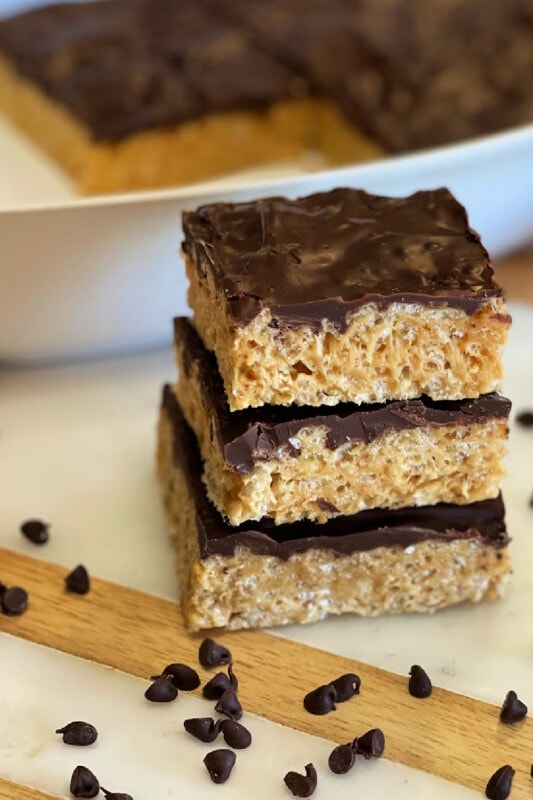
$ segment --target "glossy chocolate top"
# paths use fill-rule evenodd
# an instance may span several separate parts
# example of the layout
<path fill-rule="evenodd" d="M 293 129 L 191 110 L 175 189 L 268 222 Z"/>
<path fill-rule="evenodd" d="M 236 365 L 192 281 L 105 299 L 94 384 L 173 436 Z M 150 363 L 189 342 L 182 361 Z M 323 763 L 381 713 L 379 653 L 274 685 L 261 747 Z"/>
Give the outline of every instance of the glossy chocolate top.
<path fill-rule="evenodd" d="M 264 108 L 279 99 L 306 93 L 306 83 L 252 40 L 244 29 L 206 8 L 200 0 L 98 0 L 94 2 L 57 4 L 31 11 L 0 23 L 0 49 L 22 75 L 34 81 L 46 93 L 69 110 L 85 124 L 95 139 L 116 140 L 141 130 L 168 125 L 199 117 L 207 113 L 231 110 Z"/>
<path fill-rule="evenodd" d="M 176 346 L 185 372 L 197 381 L 205 405 L 212 420 L 226 464 L 238 474 L 250 474 L 257 462 L 269 461 L 277 456 L 280 447 L 295 458 L 300 454 L 295 439 L 302 428 L 319 427 L 326 429 L 326 445 L 333 450 L 349 441 L 370 442 L 389 431 L 431 427 L 462 426 L 485 423 L 489 419 L 508 419 L 511 406 L 510 401 L 493 392 L 475 399 L 436 402 L 424 397 L 417 399 L 369 405 L 338 404 L 333 412 L 324 414 L 322 409 L 310 407 L 268 405 L 236 412 L 230 412 L 215 356 L 207 350 L 190 322 L 183 317 L 174 320 Z"/>
<path fill-rule="evenodd" d="M 473 538 L 497 548 L 505 547 L 509 541 L 505 526 L 503 501 L 500 497 L 463 506 L 444 504 L 390 510 L 380 509 L 364 511 L 352 516 L 337 517 L 322 524 L 306 521 L 274 526 L 269 520 L 245 523 L 237 527 L 229 526 L 207 498 L 201 479 L 202 463 L 194 435 L 186 423 L 171 389 L 168 385 L 164 390 L 163 409 L 172 426 L 174 441 L 173 453 L 176 466 L 183 471 L 196 511 L 196 520 L 201 558 L 213 555 L 231 556 L 237 547 L 245 547 L 257 554 L 274 556 L 284 559 L 310 548 L 327 549 L 339 555 L 374 549 L 381 546 L 404 547 L 428 540 L 445 541 Z"/>
<path fill-rule="evenodd" d="M 308 325 L 319 331 L 325 318 L 341 330 L 346 329 L 348 313 L 372 301 L 382 308 L 396 302 L 458 308 L 471 314 L 490 297 L 500 297 L 502 292 L 495 282 L 487 253 L 478 236 L 469 226 L 465 210 L 447 189 L 418 192 L 408 198 L 394 198 L 371 195 L 361 190 L 340 188 L 294 200 L 278 197 L 237 204 L 223 203 L 200 207 L 197 211 L 184 214 L 184 251 L 194 262 L 201 279 L 208 273 L 212 274 L 221 299 L 225 300 L 229 314 L 237 324 L 246 325 L 265 308 L 269 309 L 276 324 L 292 327 Z"/>

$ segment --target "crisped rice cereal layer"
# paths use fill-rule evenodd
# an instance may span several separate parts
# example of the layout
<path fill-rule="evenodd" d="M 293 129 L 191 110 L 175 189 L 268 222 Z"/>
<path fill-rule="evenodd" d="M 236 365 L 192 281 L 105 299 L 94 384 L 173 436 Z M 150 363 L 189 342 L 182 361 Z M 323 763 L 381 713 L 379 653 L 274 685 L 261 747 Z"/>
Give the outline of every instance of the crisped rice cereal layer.
<path fill-rule="evenodd" d="M 239 544 L 239 529 L 227 529 L 234 546 L 225 551 L 207 553 L 198 531 L 202 528 L 202 516 L 191 490 L 191 477 L 183 459 L 183 448 L 190 450 L 190 440 L 176 440 L 176 427 L 163 407 L 159 430 L 158 469 L 171 534 L 175 540 L 185 622 L 191 631 L 214 627 L 234 629 L 316 621 L 329 615 L 350 612 L 365 616 L 410 611 L 428 611 L 467 600 L 474 602 L 502 597 L 510 570 L 504 528 L 491 543 L 480 536 L 475 526 L 461 533 L 448 530 L 445 538 L 423 540 L 404 546 L 383 546 L 352 552 L 342 552 L 323 543 L 292 548 L 292 553 L 281 556 L 271 549 L 264 535 L 258 535 L 251 546 L 245 536 Z"/>

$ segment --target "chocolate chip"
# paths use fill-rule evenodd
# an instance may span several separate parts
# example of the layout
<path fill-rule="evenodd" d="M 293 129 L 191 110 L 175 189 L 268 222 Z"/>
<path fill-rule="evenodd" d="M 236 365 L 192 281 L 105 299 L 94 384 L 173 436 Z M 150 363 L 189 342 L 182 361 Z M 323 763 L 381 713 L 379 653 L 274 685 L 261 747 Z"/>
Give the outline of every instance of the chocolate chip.
<path fill-rule="evenodd" d="M 88 593 L 90 589 L 90 581 L 88 573 L 86 569 L 83 565 L 79 565 L 66 576 L 65 581 L 65 585 L 67 590 L 80 595 L 84 595 Z"/>
<path fill-rule="evenodd" d="M 523 427 L 528 428 L 533 427 L 533 411 L 525 411 L 518 414 L 515 419 L 518 424 Z"/>
<path fill-rule="evenodd" d="M 19 616 L 27 609 L 28 603 L 28 594 L 23 588 L 18 587 L 5 588 L 1 595 L 1 608 L 3 613 L 9 616 Z"/>
<path fill-rule="evenodd" d="M 225 749 L 220 749 L 209 752 L 205 757 L 203 761 L 209 773 L 211 780 L 215 783 L 220 784 L 227 781 L 236 762 L 236 755 L 231 750 Z"/>
<path fill-rule="evenodd" d="M 49 540 L 48 525 L 40 520 L 34 519 L 30 519 L 21 524 L 20 529 L 22 534 L 29 540 L 35 544 L 44 544 Z"/>
<path fill-rule="evenodd" d="M 228 688 L 232 688 L 229 677 L 224 673 L 218 673 L 206 683 L 202 689 L 202 693 L 205 698 L 211 700 L 218 700 Z"/>
<path fill-rule="evenodd" d="M 235 749 L 244 749 L 250 746 L 253 738 L 247 728 L 238 722 L 230 719 L 220 721 L 220 727 L 226 744 Z"/>
<path fill-rule="evenodd" d="M 147 700 L 158 703 L 170 702 L 176 699 L 178 695 L 178 691 L 172 681 L 171 676 L 161 676 L 145 691 L 144 695 Z"/>
<path fill-rule="evenodd" d="M 96 741 L 98 734 L 97 730 L 92 724 L 81 721 L 73 721 L 62 728 L 55 731 L 58 734 L 62 734 L 63 741 L 65 744 L 77 746 L 88 746 L 92 744 Z"/>
<path fill-rule="evenodd" d="M 317 785 L 317 774 L 313 764 L 311 763 L 305 766 L 305 776 L 293 771 L 288 772 L 283 779 L 285 783 L 294 796 L 301 797 L 310 797 L 314 792 Z"/>
<path fill-rule="evenodd" d="M 336 691 L 333 685 L 329 684 L 321 686 L 307 694 L 304 698 L 303 704 L 305 709 L 310 713 L 316 715 L 324 715 L 336 709 L 335 703 L 336 699 Z"/>
<path fill-rule="evenodd" d="M 533 765 L 532 763 L 530 770 L 530 775 L 533 779 Z"/>
<path fill-rule="evenodd" d="M 335 689 L 336 693 L 336 702 L 343 702 L 348 700 L 359 693 L 360 689 L 361 681 L 360 677 L 354 674 L 345 674 L 330 682 Z"/>
<path fill-rule="evenodd" d="M 151 677 L 152 680 L 156 680 L 160 677 L 169 676 L 172 682 L 178 690 L 185 691 L 191 691 L 197 688 L 201 683 L 200 678 L 196 670 L 185 664 L 177 663 L 173 663 L 166 666 L 161 675 L 156 675 Z"/>
<path fill-rule="evenodd" d="M 489 800 L 507 800 L 511 791 L 513 777 L 515 773 L 514 769 L 509 765 L 504 765 L 497 770 L 491 777 L 486 785 L 485 794 Z"/>
<path fill-rule="evenodd" d="M 231 652 L 225 647 L 219 644 L 214 640 L 210 638 L 205 638 L 201 644 L 199 650 L 199 663 L 205 668 L 210 668 L 230 663 L 232 660 Z"/>
<path fill-rule="evenodd" d="M 228 675 L 230 686 L 237 691 L 238 687 L 238 680 L 234 672 L 233 671 L 233 663 L 231 662 L 228 666 Z"/>
<path fill-rule="evenodd" d="M 500 718 L 501 722 L 508 724 L 514 723 L 523 720 L 527 714 L 528 710 L 527 706 L 523 702 L 519 700 L 515 692 L 511 690 L 507 694 L 506 696 L 500 712 Z"/>
<path fill-rule="evenodd" d="M 92 798 L 97 796 L 100 790 L 99 782 L 94 774 L 87 768 L 83 766 L 77 766 L 72 773 L 70 784 L 70 791 L 73 796 L 77 798 Z"/>
<path fill-rule="evenodd" d="M 107 800 L 133 800 L 133 798 L 130 794 L 110 792 L 102 787 L 102 791 L 106 799 Z"/>
<path fill-rule="evenodd" d="M 221 720 L 216 721 L 208 716 L 203 718 L 192 718 L 184 720 L 184 726 L 186 731 L 193 736 L 203 742 L 207 743 L 211 743 L 218 737 L 221 727 Z"/>
<path fill-rule="evenodd" d="M 345 774 L 351 769 L 354 764 L 356 754 L 350 743 L 336 746 L 330 754 L 328 760 L 328 765 L 331 771 L 337 774 Z"/>
<path fill-rule="evenodd" d="M 0 599 L 4 593 L 7 589 L 7 586 L 1 582 L 0 583 Z"/>
<path fill-rule="evenodd" d="M 426 672 L 419 665 L 413 665 L 409 673 L 410 677 L 408 685 L 409 693 L 414 697 L 421 699 L 429 697 L 432 692 L 432 686 L 431 681 Z"/>
<path fill-rule="evenodd" d="M 362 755 L 366 760 L 372 757 L 377 758 L 382 756 L 385 749 L 385 736 L 381 729 L 371 729 L 362 736 L 354 739 L 352 746 L 355 752 Z"/>
<path fill-rule="evenodd" d="M 215 711 L 228 717 L 233 720 L 238 720 L 242 717 L 243 711 L 235 689 L 230 686 L 222 694 L 215 706 Z"/>

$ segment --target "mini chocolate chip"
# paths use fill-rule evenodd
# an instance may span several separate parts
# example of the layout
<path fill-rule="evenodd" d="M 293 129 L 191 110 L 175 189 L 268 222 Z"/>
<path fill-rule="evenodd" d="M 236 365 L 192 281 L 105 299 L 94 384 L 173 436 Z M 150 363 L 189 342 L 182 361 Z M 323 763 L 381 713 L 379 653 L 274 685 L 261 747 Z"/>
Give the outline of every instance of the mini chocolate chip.
<path fill-rule="evenodd" d="M 336 702 L 343 702 L 348 700 L 359 693 L 360 689 L 361 681 L 360 677 L 354 674 L 345 674 L 336 679 L 331 681 L 331 685 L 336 689 Z"/>
<path fill-rule="evenodd" d="M 232 660 L 231 652 L 225 647 L 219 644 L 214 640 L 210 638 L 206 638 L 202 642 L 199 649 L 199 663 L 205 668 L 210 668 L 230 663 Z"/>
<path fill-rule="evenodd" d="M 336 774 L 345 774 L 351 769 L 355 762 L 355 758 L 356 754 L 350 743 L 340 745 L 334 748 L 330 754 L 328 760 L 328 765 L 331 771 Z"/>
<path fill-rule="evenodd" d="M 243 712 L 242 708 L 236 692 L 230 685 L 222 694 L 215 706 L 215 711 L 226 716 L 235 721 L 241 719 Z"/>
<path fill-rule="evenodd" d="M 19 616 L 27 609 L 28 603 L 28 594 L 22 587 L 11 587 L 4 590 L 1 595 L 1 608 L 3 613 L 9 616 Z"/>
<path fill-rule="evenodd" d="M 158 703 L 170 702 L 176 699 L 178 695 L 178 691 L 174 684 L 173 684 L 171 676 L 164 675 L 155 680 L 155 682 L 145 691 L 144 695 L 147 700 Z"/>
<path fill-rule="evenodd" d="M 62 728 L 56 730 L 56 734 L 62 734 L 63 741 L 65 744 L 77 746 L 87 746 L 92 744 L 96 741 L 98 734 L 97 730 L 92 724 L 81 721 L 72 721 Z"/>
<path fill-rule="evenodd" d="M 203 761 L 209 773 L 211 780 L 215 783 L 220 784 L 227 781 L 236 762 L 236 755 L 231 750 L 225 749 L 220 749 L 209 752 L 205 757 Z"/>
<path fill-rule="evenodd" d="M 104 794 L 106 800 L 133 800 L 133 798 L 130 794 L 124 793 L 118 793 L 112 792 L 102 787 L 102 791 Z"/>
<path fill-rule="evenodd" d="M 250 746 L 253 738 L 247 728 L 238 722 L 231 719 L 228 719 L 220 721 L 220 727 L 226 744 L 235 749 L 244 749 Z"/>
<path fill-rule="evenodd" d="M 156 680 L 160 677 L 169 676 L 172 682 L 178 690 L 185 691 L 192 691 L 200 686 L 200 678 L 196 670 L 185 664 L 177 663 L 173 663 L 166 666 L 161 675 L 152 676 L 150 680 Z"/>
<path fill-rule="evenodd" d="M 525 411 L 520 413 L 515 417 L 516 421 L 520 426 L 528 428 L 533 427 L 533 411 Z"/>
<path fill-rule="evenodd" d="M 515 771 L 510 765 L 504 765 L 497 770 L 491 777 L 486 785 L 485 794 L 489 800 L 506 800 L 511 792 L 512 782 Z"/>
<path fill-rule="evenodd" d="M 310 797 L 315 791 L 317 784 L 317 774 L 313 764 L 311 763 L 305 766 L 305 776 L 293 771 L 289 771 L 284 778 L 284 782 L 293 795 L 299 797 Z"/>
<path fill-rule="evenodd" d="M 527 706 L 517 697 L 516 692 L 510 690 L 506 696 L 500 712 L 500 718 L 501 722 L 508 724 L 514 723 L 522 720 L 526 717 L 528 710 Z"/>
<path fill-rule="evenodd" d="M 72 773 L 70 784 L 70 791 L 73 796 L 77 798 L 92 798 L 97 796 L 100 790 L 99 782 L 94 774 L 87 768 L 83 766 L 77 766 Z"/>
<path fill-rule="evenodd" d="M 202 689 L 202 693 L 205 698 L 211 700 L 218 700 L 228 688 L 232 688 L 229 677 L 224 673 L 218 673 L 206 683 Z"/>
<path fill-rule="evenodd" d="M 65 585 L 67 590 L 80 595 L 84 595 L 88 593 L 90 589 L 90 581 L 88 573 L 86 569 L 83 565 L 79 565 L 67 575 L 65 579 Z"/>
<path fill-rule="evenodd" d="M 216 721 L 208 716 L 203 718 L 192 718 L 184 720 L 184 726 L 186 731 L 193 736 L 203 742 L 207 743 L 211 743 L 218 737 L 221 727 L 221 720 Z"/>
<path fill-rule="evenodd" d="M 34 519 L 30 519 L 21 524 L 20 527 L 21 533 L 29 540 L 35 544 L 44 544 L 49 540 L 48 525 L 40 520 Z"/>
<path fill-rule="evenodd" d="M 304 698 L 303 704 L 305 709 L 310 713 L 316 715 L 324 715 L 336 709 L 335 703 L 336 699 L 336 690 L 333 685 L 329 684 L 321 686 L 307 694 Z"/>
<path fill-rule="evenodd" d="M 408 687 L 409 692 L 413 697 L 421 699 L 429 697 L 432 692 L 432 686 L 431 681 L 426 672 L 419 665 L 413 665 L 409 673 L 410 677 Z"/>
<path fill-rule="evenodd" d="M 361 736 L 354 739 L 352 746 L 355 752 L 362 755 L 366 760 L 372 757 L 377 758 L 382 756 L 385 749 L 385 737 L 381 729 L 371 729 Z"/>

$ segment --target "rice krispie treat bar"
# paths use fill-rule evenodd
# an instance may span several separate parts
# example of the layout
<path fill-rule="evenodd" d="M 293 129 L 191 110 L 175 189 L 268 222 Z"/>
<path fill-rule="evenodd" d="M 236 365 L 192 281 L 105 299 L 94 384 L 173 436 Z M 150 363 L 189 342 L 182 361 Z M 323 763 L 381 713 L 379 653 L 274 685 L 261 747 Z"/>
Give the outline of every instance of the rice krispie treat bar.
<path fill-rule="evenodd" d="M 240 204 L 215 204 L 184 214 L 184 253 L 190 285 L 189 302 L 194 312 L 194 323 L 207 348 L 215 353 L 231 411 L 264 405 L 335 405 L 340 402 L 373 403 L 427 395 L 434 400 L 472 398 L 498 390 L 502 378 L 501 353 L 510 322 L 500 287 L 495 283 L 489 257 L 477 234 L 469 227 L 465 210 L 446 189 L 420 192 L 400 199 L 371 195 L 355 189 L 337 189 L 294 200 L 277 197 Z"/>
<path fill-rule="evenodd" d="M 503 472 L 502 461 L 505 452 L 510 401 L 494 393 L 471 400 L 433 402 L 426 397 L 371 406 L 338 405 L 333 409 L 269 406 L 230 413 L 214 354 L 206 350 L 189 320 L 180 317 L 174 323 L 179 380 L 174 390 L 187 421 L 197 437 L 204 463 L 203 479 L 212 502 L 232 526 L 269 516 L 277 525 L 304 518 L 324 522 L 333 516 L 354 514 L 367 508 L 429 505 L 441 502 L 465 504 L 497 496 Z"/>
<path fill-rule="evenodd" d="M 330 614 L 352 612 L 363 615 L 409 611 L 426 611 L 467 600 L 475 602 L 500 597 L 510 570 L 506 547 L 508 542 L 501 497 L 461 506 L 443 504 L 386 511 L 379 509 L 336 518 L 321 526 L 308 521 L 278 526 L 250 522 L 235 528 L 228 526 L 208 500 L 201 479 L 202 464 L 194 436 L 186 424 L 170 386 L 165 388 L 161 412 L 159 434 L 158 467 L 171 534 L 175 537 L 178 569 L 182 586 L 185 623 L 190 630 L 225 626 L 231 629 L 316 621 Z"/>

